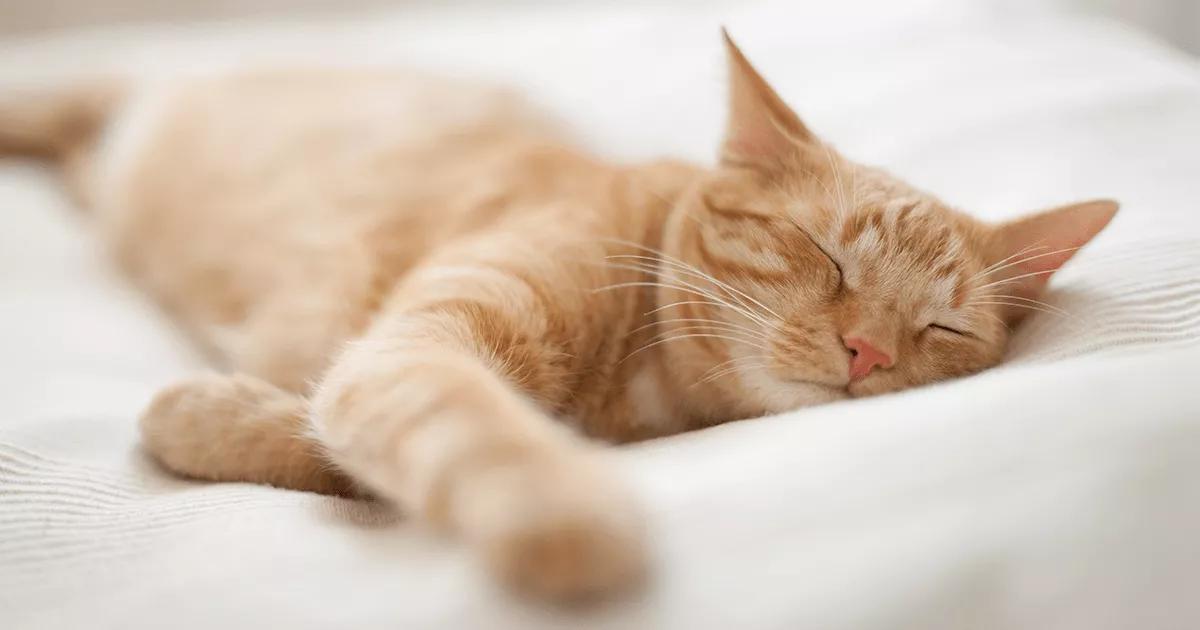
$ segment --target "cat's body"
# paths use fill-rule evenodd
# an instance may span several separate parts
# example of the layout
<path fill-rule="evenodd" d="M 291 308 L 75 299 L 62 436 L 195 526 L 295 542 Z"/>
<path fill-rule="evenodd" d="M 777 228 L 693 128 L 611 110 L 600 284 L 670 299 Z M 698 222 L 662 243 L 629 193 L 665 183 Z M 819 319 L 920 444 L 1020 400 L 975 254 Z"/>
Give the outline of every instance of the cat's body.
<path fill-rule="evenodd" d="M 301 393 L 317 381 L 339 348 L 364 331 L 380 311 L 395 315 L 447 308 L 446 301 L 481 292 L 480 299 L 553 299 L 553 322 L 509 325 L 533 354 L 521 357 L 520 378 L 539 381 L 532 388 L 546 407 L 594 436 L 620 441 L 684 430 L 693 422 L 682 409 L 651 409 L 631 399 L 625 385 L 636 374 L 661 370 L 656 352 L 617 363 L 651 333 L 627 335 L 652 307 L 645 291 L 591 292 L 642 276 L 612 267 L 606 256 L 631 251 L 628 242 L 658 247 L 670 202 L 698 171 L 680 164 L 621 167 L 604 164 L 569 147 L 543 117 L 509 93 L 404 74 L 291 73 L 251 75 L 189 83 L 174 91 L 152 95 L 161 112 L 135 157 L 109 171 L 101 219 L 124 267 L 229 363 L 229 368 Z M 112 145 L 126 142 L 118 130 Z M 490 322 L 505 328 L 502 316 Z"/>
<path fill-rule="evenodd" d="M 160 393 L 142 420 L 146 445 L 168 468 L 203 479 L 253 481 L 328 492 L 370 491 L 461 535 L 511 584 L 555 597 L 605 593 L 633 583 L 645 565 L 638 509 L 579 433 L 620 443 L 837 399 L 883 392 L 979 370 L 1000 360 L 1008 330 L 1054 270 L 1107 223 L 1116 206 L 1105 201 L 1078 205 L 999 227 L 983 225 L 876 170 L 852 164 L 815 138 L 731 46 L 733 90 L 730 128 L 719 169 L 667 162 L 634 166 L 608 165 L 571 147 L 544 118 L 504 92 L 387 73 L 262 74 L 192 83 L 148 102 L 137 128 L 108 123 L 117 111 L 137 111 L 136 99 L 122 89 L 103 88 L 0 109 L 0 148 L 58 156 L 125 269 L 222 359 L 232 375 L 200 377 Z"/>

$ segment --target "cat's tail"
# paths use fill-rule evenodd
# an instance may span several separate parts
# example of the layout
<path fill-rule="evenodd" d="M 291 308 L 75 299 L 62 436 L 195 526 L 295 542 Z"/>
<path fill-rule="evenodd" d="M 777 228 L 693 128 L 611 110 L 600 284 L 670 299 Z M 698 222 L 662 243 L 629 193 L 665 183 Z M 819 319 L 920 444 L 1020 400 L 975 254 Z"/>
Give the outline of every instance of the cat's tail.
<path fill-rule="evenodd" d="M 80 151 L 90 148 L 122 99 L 125 92 L 122 82 L 115 80 L 97 80 L 65 87 L 42 90 L 17 90 L 0 96 L 0 156 L 13 155 L 50 159 L 68 159 Z"/>

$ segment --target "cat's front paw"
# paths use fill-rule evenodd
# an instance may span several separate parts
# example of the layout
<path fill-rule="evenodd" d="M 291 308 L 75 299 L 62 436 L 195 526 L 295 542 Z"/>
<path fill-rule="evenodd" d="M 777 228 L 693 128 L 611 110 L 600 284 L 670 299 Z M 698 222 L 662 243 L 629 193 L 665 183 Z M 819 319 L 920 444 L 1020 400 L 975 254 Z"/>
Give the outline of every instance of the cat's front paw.
<path fill-rule="evenodd" d="M 139 423 L 144 448 L 165 467 L 184 476 L 199 478 L 211 478 L 214 466 L 214 454 L 221 452 L 219 446 L 227 439 L 225 428 L 236 420 L 230 416 L 233 411 L 251 408 L 254 402 L 235 378 L 216 374 L 205 374 L 177 383 L 158 392 L 140 418 Z"/>
<path fill-rule="evenodd" d="M 359 494 L 356 485 L 328 462 L 321 445 L 307 434 L 307 404 L 303 398 L 252 376 L 242 374 L 226 375 L 213 374 L 194 377 L 163 390 L 156 395 L 139 421 L 144 448 L 164 467 L 182 476 L 215 481 L 240 481 L 269 484 L 277 487 L 348 496 Z"/>
<path fill-rule="evenodd" d="M 569 460 L 529 462 L 484 472 L 464 499 L 478 503 L 465 509 L 469 514 L 468 535 L 490 569 L 505 585 L 525 594 L 567 603 L 578 603 L 606 599 L 634 589 L 644 581 L 648 569 L 644 522 L 640 509 L 619 484 L 601 468 Z"/>

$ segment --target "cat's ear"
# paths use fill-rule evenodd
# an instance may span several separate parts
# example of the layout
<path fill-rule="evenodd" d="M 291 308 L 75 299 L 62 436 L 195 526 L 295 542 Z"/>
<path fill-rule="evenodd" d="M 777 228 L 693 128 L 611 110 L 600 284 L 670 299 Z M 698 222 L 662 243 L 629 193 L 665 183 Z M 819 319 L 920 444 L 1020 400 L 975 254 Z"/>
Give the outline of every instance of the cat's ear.
<path fill-rule="evenodd" d="M 1027 300 L 1036 299 L 1053 275 L 1083 246 L 1095 237 L 1110 221 L 1118 210 L 1117 202 L 1110 200 L 1093 200 L 1059 207 L 1037 213 L 1002 224 L 995 228 L 991 254 L 996 271 L 989 275 L 987 282 L 1008 281 L 997 285 L 995 293 Z M 1030 309 L 1014 307 L 1004 314 L 1009 321 L 1016 321 Z"/>
<path fill-rule="evenodd" d="M 728 32 L 722 29 L 729 66 L 729 113 L 726 134 L 721 153 L 722 162 L 747 163 L 768 167 L 778 163 L 783 157 L 796 150 L 798 145 L 817 142 L 815 138 L 798 117 L 758 73 L 729 36 Z"/>

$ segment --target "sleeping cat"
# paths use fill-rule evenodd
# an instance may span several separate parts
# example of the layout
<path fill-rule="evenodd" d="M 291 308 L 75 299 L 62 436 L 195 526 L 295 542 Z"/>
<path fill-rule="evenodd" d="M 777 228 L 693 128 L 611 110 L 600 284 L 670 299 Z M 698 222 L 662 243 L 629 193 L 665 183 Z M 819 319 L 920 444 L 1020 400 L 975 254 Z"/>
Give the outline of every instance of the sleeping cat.
<path fill-rule="evenodd" d="M 225 364 L 228 373 L 196 377 L 160 392 L 140 420 L 145 447 L 167 468 L 190 477 L 384 498 L 463 539 L 506 585 L 552 599 L 607 595 L 638 583 L 648 559 L 639 511 L 591 438 L 612 442 L 639 440 L 846 398 L 868 396 L 977 372 L 1000 361 L 1012 326 L 1037 305 L 1048 277 L 1107 224 L 1118 207 L 1111 201 L 1080 202 L 996 226 L 979 222 L 879 170 L 848 161 L 811 132 L 725 37 L 730 67 L 729 119 L 715 167 L 666 162 L 629 166 L 603 162 L 570 146 L 547 119 L 504 91 L 385 72 L 272 73 L 203 80 L 142 93 L 115 82 L 92 85 L 0 106 L 0 149 L 55 158 L 125 270 Z"/>

